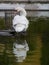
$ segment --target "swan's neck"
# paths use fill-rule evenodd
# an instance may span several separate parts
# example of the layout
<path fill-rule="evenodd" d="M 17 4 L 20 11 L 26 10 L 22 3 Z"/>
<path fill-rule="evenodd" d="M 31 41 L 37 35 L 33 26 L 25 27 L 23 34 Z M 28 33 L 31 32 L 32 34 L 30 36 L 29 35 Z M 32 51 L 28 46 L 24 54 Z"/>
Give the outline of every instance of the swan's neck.
<path fill-rule="evenodd" d="M 27 16 L 26 11 L 20 11 L 19 15 L 20 13 L 20 16 L 26 16 L 26 14 Z"/>

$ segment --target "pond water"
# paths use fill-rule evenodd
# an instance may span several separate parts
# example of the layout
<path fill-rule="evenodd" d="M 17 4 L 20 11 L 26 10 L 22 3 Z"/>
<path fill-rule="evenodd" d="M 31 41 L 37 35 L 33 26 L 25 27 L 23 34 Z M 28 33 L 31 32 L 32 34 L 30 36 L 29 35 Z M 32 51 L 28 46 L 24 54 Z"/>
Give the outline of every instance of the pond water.
<path fill-rule="evenodd" d="M 29 27 L 26 33 L 24 33 L 25 35 L 20 34 L 17 36 L 0 36 L 0 64 L 3 65 L 49 65 L 49 18 L 44 18 L 40 17 L 42 18 L 36 18 L 32 19 L 34 18 L 31 19 Z"/>

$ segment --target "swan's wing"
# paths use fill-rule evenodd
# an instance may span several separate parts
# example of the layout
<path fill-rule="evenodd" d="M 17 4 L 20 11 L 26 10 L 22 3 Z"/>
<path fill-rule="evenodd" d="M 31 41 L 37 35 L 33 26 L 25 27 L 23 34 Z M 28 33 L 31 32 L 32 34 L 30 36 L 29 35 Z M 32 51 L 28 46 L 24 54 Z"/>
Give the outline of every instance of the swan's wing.
<path fill-rule="evenodd" d="M 19 17 L 20 19 L 19 15 L 16 15 L 13 19 L 12 24 L 13 22 L 13 26 L 19 22 Z"/>
<path fill-rule="evenodd" d="M 28 26 L 29 22 L 25 16 L 22 16 L 16 15 L 13 20 L 13 27 L 15 30 L 15 31 L 19 32 L 23 31 L 23 30 L 28 28 Z"/>
<path fill-rule="evenodd" d="M 28 25 L 29 23 L 28 19 L 24 16 L 21 16 L 21 23 L 24 24 Z"/>
<path fill-rule="evenodd" d="M 13 20 L 13 25 L 20 23 L 20 24 L 24 24 L 28 25 L 29 23 L 28 19 L 24 16 L 22 16 L 16 15 Z"/>
<path fill-rule="evenodd" d="M 25 31 L 27 29 L 29 25 L 29 21 L 26 17 L 22 17 L 22 22 L 21 23 L 25 25 Z"/>

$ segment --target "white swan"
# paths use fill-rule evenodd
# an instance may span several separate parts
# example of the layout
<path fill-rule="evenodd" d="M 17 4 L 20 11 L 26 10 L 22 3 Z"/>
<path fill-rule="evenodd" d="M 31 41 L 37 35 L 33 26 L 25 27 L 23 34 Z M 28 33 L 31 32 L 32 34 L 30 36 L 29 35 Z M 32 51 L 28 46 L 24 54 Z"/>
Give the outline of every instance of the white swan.
<path fill-rule="evenodd" d="M 16 10 L 18 14 L 17 13 L 13 20 L 13 27 L 17 33 L 18 32 L 26 31 L 28 27 L 29 23 L 29 22 L 26 17 L 27 14 L 24 8 L 20 7 L 18 7 L 14 10 Z"/>

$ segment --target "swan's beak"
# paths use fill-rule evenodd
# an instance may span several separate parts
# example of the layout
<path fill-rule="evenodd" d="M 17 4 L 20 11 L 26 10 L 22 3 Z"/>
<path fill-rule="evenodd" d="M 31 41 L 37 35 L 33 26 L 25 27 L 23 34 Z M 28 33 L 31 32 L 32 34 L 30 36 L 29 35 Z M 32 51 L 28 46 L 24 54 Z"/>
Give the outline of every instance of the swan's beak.
<path fill-rule="evenodd" d="M 20 12 L 17 8 L 16 11 L 16 12 Z"/>
<path fill-rule="evenodd" d="M 19 14 L 21 12 L 18 10 L 16 10 L 16 14 Z"/>

